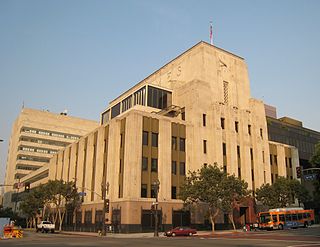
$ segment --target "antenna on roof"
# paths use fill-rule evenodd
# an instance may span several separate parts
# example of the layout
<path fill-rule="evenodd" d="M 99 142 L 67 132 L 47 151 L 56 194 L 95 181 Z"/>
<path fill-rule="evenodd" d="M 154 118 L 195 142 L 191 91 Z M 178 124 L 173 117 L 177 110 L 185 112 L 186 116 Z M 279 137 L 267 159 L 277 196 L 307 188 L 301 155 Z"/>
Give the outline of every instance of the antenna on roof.
<path fill-rule="evenodd" d="M 210 21 L 210 44 L 213 45 L 213 32 L 212 21 Z"/>

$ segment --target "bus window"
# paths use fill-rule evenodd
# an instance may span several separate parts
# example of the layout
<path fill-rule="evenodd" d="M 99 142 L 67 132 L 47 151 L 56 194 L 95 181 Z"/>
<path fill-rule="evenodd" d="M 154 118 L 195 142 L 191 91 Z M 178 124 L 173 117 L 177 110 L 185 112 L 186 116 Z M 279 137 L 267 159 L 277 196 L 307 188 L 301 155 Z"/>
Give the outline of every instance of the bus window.
<path fill-rule="evenodd" d="M 287 221 L 291 221 L 291 214 L 286 214 L 285 217 L 286 222 Z"/>
<path fill-rule="evenodd" d="M 303 218 L 303 216 L 300 212 L 298 215 L 298 220 L 302 220 Z"/>
<path fill-rule="evenodd" d="M 272 219 L 275 224 L 277 221 L 277 215 L 272 215 Z"/>
<path fill-rule="evenodd" d="M 279 217 L 279 221 L 283 221 L 284 223 L 285 219 L 284 214 L 280 214 Z"/>
<path fill-rule="evenodd" d="M 293 221 L 297 221 L 297 214 L 292 214 L 292 219 Z"/>
<path fill-rule="evenodd" d="M 260 223 L 268 223 L 271 219 L 270 214 L 261 214 L 260 217 Z"/>
<path fill-rule="evenodd" d="M 307 219 L 308 218 L 307 213 L 304 213 L 303 216 L 304 219 Z"/>
<path fill-rule="evenodd" d="M 305 213 L 307 214 L 307 218 L 310 218 L 311 217 L 310 213 Z"/>

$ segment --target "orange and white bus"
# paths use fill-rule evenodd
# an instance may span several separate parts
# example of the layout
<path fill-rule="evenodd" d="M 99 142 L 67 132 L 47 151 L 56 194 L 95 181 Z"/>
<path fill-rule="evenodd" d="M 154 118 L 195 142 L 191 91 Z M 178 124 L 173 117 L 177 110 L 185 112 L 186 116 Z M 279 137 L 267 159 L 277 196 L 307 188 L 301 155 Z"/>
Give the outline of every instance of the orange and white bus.
<path fill-rule="evenodd" d="M 275 229 L 279 229 L 281 230 L 286 227 L 288 228 L 307 227 L 314 223 L 314 210 L 305 210 L 302 208 L 277 208 L 275 209 L 271 209 L 267 212 L 262 212 L 258 213 L 258 220 L 260 229 L 269 229 L 267 230 Z"/>

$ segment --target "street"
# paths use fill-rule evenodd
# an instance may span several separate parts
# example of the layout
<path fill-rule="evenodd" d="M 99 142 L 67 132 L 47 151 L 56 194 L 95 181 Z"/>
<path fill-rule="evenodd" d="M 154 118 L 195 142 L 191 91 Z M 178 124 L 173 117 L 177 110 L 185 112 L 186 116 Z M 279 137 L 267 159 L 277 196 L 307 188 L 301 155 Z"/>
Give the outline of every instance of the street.
<path fill-rule="evenodd" d="M 302 228 L 293 230 L 271 231 L 243 232 L 211 235 L 198 233 L 200 234 L 198 236 L 188 237 L 180 237 L 170 238 L 164 237 L 154 238 L 149 235 L 149 237 L 132 237 L 133 235 L 127 234 L 120 237 L 116 235 L 107 237 L 103 237 L 79 235 L 68 235 L 63 233 L 51 234 L 36 233 L 30 231 L 26 233 L 24 238 L 20 239 L 0 240 L 0 246 L 21 246 L 25 247 L 32 246 L 113 246 L 123 246 L 142 247 L 157 246 L 162 247 L 175 246 L 196 247 L 217 246 L 225 247 L 232 246 L 260 246 L 279 247 L 283 246 L 290 247 L 313 247 L 320 246 L 320 227 L 312 227 L 307 229 Z"/>

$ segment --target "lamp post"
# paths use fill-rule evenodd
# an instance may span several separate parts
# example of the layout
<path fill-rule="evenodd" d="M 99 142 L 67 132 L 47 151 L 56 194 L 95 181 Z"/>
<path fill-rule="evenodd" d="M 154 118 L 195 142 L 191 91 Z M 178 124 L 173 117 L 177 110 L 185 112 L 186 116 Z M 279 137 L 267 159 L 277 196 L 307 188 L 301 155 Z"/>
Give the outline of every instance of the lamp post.
<path fill-rule="evenodd" d="M 159 236 L 158 231 L 158 194 L 160 187 L 160 182 L 158 179 L 154 182 L 153 183 L 153 187 L 155 194 L 156 201 L 155 206 L 155 222 L 154 237 L 158 237 Z"/>
<path fill-rule="evenodd" d="M 106 218 L 105 216 L 107 207 L 109 207 L 109 200 L 106 199 L 106 194 L 108 194 L 109 190 L 109 182 L 106 183 L 106 181 L 104 178 L 102 184 L 101 182 L 102 197 L 103 203 L 102 220 L 102 233 L 101 231 L 102 236 L 106 236 L 106 226 L 105 222 Z"/>

